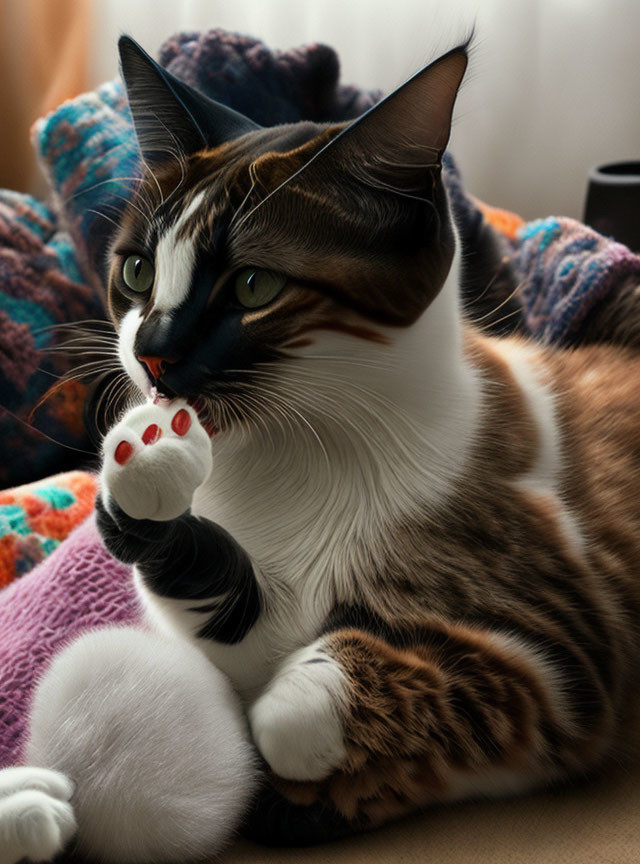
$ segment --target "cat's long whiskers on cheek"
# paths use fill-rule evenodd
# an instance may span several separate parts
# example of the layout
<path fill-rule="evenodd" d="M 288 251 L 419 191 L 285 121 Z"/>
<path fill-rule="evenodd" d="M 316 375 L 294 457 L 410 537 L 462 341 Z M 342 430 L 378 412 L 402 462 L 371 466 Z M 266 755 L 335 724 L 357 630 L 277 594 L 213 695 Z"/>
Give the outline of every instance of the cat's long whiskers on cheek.
<path fill-rule="evenodd" d="M 280 430 L 282 435 L 285 440 L 293 428 L 290 417 L 284 412 L 281 407 L 272 400 L 266 399 L 263 393 L 258 394 L 254 392 L 252 401 L 257 407 L 256 416 L 262 423 L 266 423 L 265 415 L 271 417 L 273 421 Z M 246 392 L 244 396 L 249 396 Z"/>
<path fill-rule="evenodd" d="M 271 416 L 279 425 L 282 421 L 276 416 L 271 405 L 264 398 L 264 394 L 253 384 L 245 381 L 241 381 L 236 384 L 241 390 L 240 394 L 234 394 L 233 401 L 235 402 L 240 396 L 245 402 L 245 407 L 248 401 L 249 408 L 247 419 L 253 421 L 260 423 L 265 429 L 269 427 L 265 425 L 265 414 Z M 242 370 L 241 372 L 245 374 L 251 370 Z"/>
<path fill-rule="evenodd" d="M 511 312 L 505 315 L 492 323 L 494 327 L 503 322 L 511 318 L 516 315 L 520 315 L 521 313 L 520 309 L 516 309 Z"/>
<path fill-rule="evenodd" d="M 92 356 L 108 358 L 117 358 L 117 353 L 114 349 L 101 348 L 97 349 L 86 345 L 80 345 L 76 346 L 61 346 L 41 349 L 41 353 L 48 355 L 58 354 L 67 355 L 72 358 L 76 355 L 86 356 L 86 354 L 91 354 Z"/>
<path fill-rule="evenodd" d="M 84 212 L 92 213 L 96 215 L 101 218 L 103 218 L 107 221 L 111 223 L 116 229 L 120 229 L 120 224 L 112 218 L 108 216 L 104 213 L 97 210 L 93 208 L 86 208 Z"/>
<path fill-rule="evenodd" d="M 108 383 L 101 393 L 94 409 L 94 421 L 99 428 L 98 418 L 104 415 L 106 426 L 103 430 L 105 432 L 109 425 L 108 419 L 109 409 L 113 402 L 112 400 L 106 403 L 103 415 L 101 413 L 102 407 L 111 394 L 118 394 L 118 399 L 126 392 L 125 387 L 131 387 L 130 381 L 126 372 L 122 372 Z"/>
<path fill-rule="evenodd" d="M 260 394 L 262 411 L 257 414 L 257 419 L 264 421 L 263 415 L 266 411 L 273 419 L 278 420 L 278 415 L 284 418 L 289 432 L 295 435 L 296 429 L 303 428 L 308 429 L 319 446 L 328 467 L 330 460 L 325 444 L 316 428 L 302 412 L 288 401 L 283 393 L 271 389 Z M 270 433 L 269 438 L 272 448 L 276 451 L 276 445 Z M 286 438 L 287 430 L 279 423 L 282 433 Z M 276 409 L 276 414 L 273 409 Z"/>
<path fill-rule="evenodd" d="M 305 377 L 309 383 L 325 388 L 330 388 L 332 392 L 344 392 L 338 388 L 332 386 L 332 381 L 344 383 L 348 392 L 360 392 L 369 399 L 374 400 L 396 417 L 404 413 L 406 422 L 413 433 L 420 433 L 412 419 L 403 410 L 399 404 L 391 400 L 375 390 L 367 387 L 348 376 L 341 375 L 339 371 L 332 372 L 330 381 L 328 382 L 325 374 L 314 369 L 289 362 L 286 367 L 287 371 L 294 372 L 298 380 L 304 381 Z M 283 376 L 279 375 L 277 380 L 282 380 Z M 374 416 L 378 416 L 376 412 L 371 412 Z M 264 374 L 268 374 L 266 369 Z"/>
<path fill-rule="evenodd" d="M 494 308 L 487 313 L 477 318 L 471 319 L 471 323 L 476 326 L 480 325 L 483 321 L 492 316 L 511 300 L 519 293 L 526 283 L 524 281 L 517 284 L 511 293 L 505 298 Z M 518 310 L 514 310 L 514 311 L 500 320 L 505 320 L 520 311 Z"/>
<path fill-rule="evenodd" d="M 128 377 L 126 373 L 123 373 L 114 379 L 111 396 L 106 403 L 105 408 L 105 417 L 108 417 L 111 409 L 120 399 L 124 390 L 124 388 L 128 383 Z"/>
<path fill-rule="evenodd" d="M 315 428 L 302 412 L 297 409 L 284 398 L 282 394 L 279 393 L 277 397 L 284 409 L 293 412 L 296 417 L 309 429 L 319 445 L 328 467 L 330 464 L 329 457 L 325 446 L 319 434 Z M 275 394 L 272 393 L 272 399 Z"/>
<path fill-rule="evenodd" d="M 244 398 L 248 399 L 253 406 L 252 416 L 259 425 L 260 428 L 268 439 L 272 454 L 277 452 L 277 445 L 273 436 L 272 427 L 267 421 L 266 416 L 275 417 L 274 413 L 266 399 L 258 393 L 254 395 L 255 391 L 252 393 L 245 392 L 242 394 Z"/>
<path fill-rule="evenodd" d="M 143 184 L 147 182 L 144 178 L 131 176 L 132 177 L 121 177 L 109 178 L 98 182 L 88 187 L 83 188 L 69 196 L 62 199 L 62 205 L 65 206 L 71 203 L 74 199 L 79 198 L 88 193 L 97 189 L 106 184 L 113 183 L 138 182 L 136 183 Z M 124 200 L 128 203 L 130 199 L 126 198 Z"/>
<path fill-rule="evenodd" d="M 90 375 L 97 372 L 115 371 L 121 368 L 119 363 L 115 362 L 110 364 L 101 359 L 84 364 L 80 367 L 75 367 L 60 375 L 39 366 L 37 370 L 51 377 L 61 380 L 77 380 L 88 377 Z"/>
<path fill-rule="evenodd" d="M 293 355 L 287 359 L 287 363 L 299 361 L 305 363 L 309 362 L 324 361 L 334 362 L 343 366 L 347 364 L 351 366 L 358 366 L 369 369 L 380 371 L 395 371 L 402 368 L 402 363 L 398 358 L 386 357 L 381 360 L 358 358 L 342 355 L 316 354 L 302 354 L 298 355 Z M 283 365 L 282 361 L 277 362 L 271 361 L 256 362 L 256 369 L 267 368 L 271 368 L 281 370 Z"/>
<path fill-rule="evenodd" d="M 35 426 L 30 422 L 20 417 L 4 405 L 0 404 L 0 415 L 5 414 L 9 416 L 22 426 L 34 432 L 46 440 L 68 450 L 90 456 L 95 456 L 95 452 L 72 446 L 54 438 Z M 36 409 L 34 408 L 30 413 L 30 417 Z"/>
<path fill-rule="evenodd" d="M 240 393 L 234 393 L 233 399 L 227 402 L 229 411 L 233 413 L 237 420 L 239 433 L 242 437 L 243 442 L 248 434 L 250 426 L 254 422 L 260 424 L 264 422 L 259 410 L 259 401 L 253 398 L 246 390 Z"/>
<path fill-rule="evenodd" d="M 147 224 L 148 229 L 152 231 L 155 227 L 155 223 L 153 219 L 153 214 L 145 213 L 143 209 L 135 201 L 143 201 L 142 196 L 133 197 L 130 199 L 120 195 L 113 193 L 111 197 L 121 200 L 129 207 L 137 211 Z"/>
<path fill-rule="evenodd" d="M 344 395 L 344 389 L 334 386 L 326 381 L 323 376 L 314 376 L 310 370 L 304 370 L 306 377 L 298 375 L 295 383 L 303 385 L 302 389 L 292 389 L 292 381 L 283 381 L 281 376 L 277 381 L 279 387 L 287 386 L 289 394 L 301 400 L 313 410 L 317 411 L 319 392 L 323 395 L 322 403 L 325 419 L 334 421 L 339 428 L 350 427 L 358 438 L 369 442 L 369 446 L 377 450 L 380 458 L 386 458 L 385 449 L 383 445 L 365 434 L 365 430 L 353 421 L 354 408 L 358 409 L 358 416 L 369 416 L 373 422 L 383 427 L 388 437 L 393 440 L 398 439 L 398 446 L 402 446 L 397 427 L 401 419 L 421 444 L 429 449 L 445 464 L 445 455 L 415 425 L 414 421 L 397 405 L 374 391 L 356 384 L 348 379 L 342 379 L 349 387 L 349 406 L 345 405 L 343 401 L 334 398 L 331 394 Z M 389 412 L 394 418 L 394 428 L 390 426 L 384 418 Z M 371 403 L 378 403 L 385 411 L 375 411 Z M 309 384 L 313 385 L 313 393 L 307 388 Z"/>
<path fill-rule="evenodd" d="M 102 319 L 81 319 L 81 320 L 65 323 L 59 323 L 48 325 L 30 331 L 35 334 L 47 331 L 60 330 L 77 330 L 80 332 L 93 333 L 94 331 L 84 326 L 88 324 L 99 325 L 101 333 L 108 334 L 112 334 L 117 340 L 117 334 L 113 329 L 113 325 L 109 322 Z"/>

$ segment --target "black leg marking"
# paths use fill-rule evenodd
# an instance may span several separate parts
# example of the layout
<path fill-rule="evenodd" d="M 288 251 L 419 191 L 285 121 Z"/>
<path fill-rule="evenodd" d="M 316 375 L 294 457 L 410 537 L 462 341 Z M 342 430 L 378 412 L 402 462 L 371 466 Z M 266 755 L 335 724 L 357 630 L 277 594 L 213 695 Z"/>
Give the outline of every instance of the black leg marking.
<path fill-rule="evenodd" d="M 211 617 L 198 633 L 200 637 L 231 644 L 241 641 L 258 619 L 261 609 L 260 592 L 249 557 L 239 544 L 220 526 L 206 519 L 197 517 L 188 512 L 171 521 L 135 520 L 128 516 L 111 499 L 108 513 L 99 496 L 96 504 L 98 525 L 106 546 L 115 557 L 127 564 L 136 564 L 149 590 L 162 597 L 185 600 L 193 599 L 222 598 L 204 606 L 194 606 L 192 611 L 212 613 Z"/>

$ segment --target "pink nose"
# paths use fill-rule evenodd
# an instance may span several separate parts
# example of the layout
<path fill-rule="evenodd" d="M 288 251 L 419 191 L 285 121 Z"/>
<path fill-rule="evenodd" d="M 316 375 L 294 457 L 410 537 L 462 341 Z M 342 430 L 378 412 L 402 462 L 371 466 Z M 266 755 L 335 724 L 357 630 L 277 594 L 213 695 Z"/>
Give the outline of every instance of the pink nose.
<path fill-rule="evenodd" d="M 164 373 L 166 366 L 170 361 L 165 358 L 156 356 L 139 356 L 138 360 L 143 363 L 147 367 L 154 379 L 158 379 Z"/>

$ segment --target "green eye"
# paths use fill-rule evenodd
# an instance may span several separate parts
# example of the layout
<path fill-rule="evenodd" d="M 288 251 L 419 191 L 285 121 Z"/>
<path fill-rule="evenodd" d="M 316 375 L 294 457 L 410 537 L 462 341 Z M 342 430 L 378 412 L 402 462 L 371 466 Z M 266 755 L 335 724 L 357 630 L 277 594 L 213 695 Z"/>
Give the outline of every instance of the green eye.
<path fill-rule="evenodd" d="M 236 297 L 240 304 L 247 308 L 256 308 L 264 306 L 273 300 L 283 289 L 287 281 L 284 275 L 270 271 L 251 268 L 246 268 L 235 277 L 235 289 Z"/>
<path fill-rule="evenodd" d="M 125 261 L 123 266 L 122 277 L 128 288 L 137 293 L 144 293 L 152 286 L 154 279 L 154 268 L 150 261 L 143 257 L 138 255 L 130 255 Z"/>

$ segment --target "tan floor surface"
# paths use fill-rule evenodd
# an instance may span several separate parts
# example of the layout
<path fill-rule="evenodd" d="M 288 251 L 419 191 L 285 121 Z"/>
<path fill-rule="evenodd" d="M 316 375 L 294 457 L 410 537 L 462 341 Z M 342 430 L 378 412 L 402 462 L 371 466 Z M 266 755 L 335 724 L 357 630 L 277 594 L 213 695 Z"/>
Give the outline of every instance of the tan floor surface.
<path fill-rule="evenodd" d="M 587 785 L 506 802 L 476 802 L 440 808 L 371 833 L 337 843 L 305 849 L 270 849 L 239 840 L 220 858 L 210 864 L 640 864 L 640 766 L 634 765 Z M 58 859 L 57 864 L 81 864 L 81 859 L 67 855 Z"/>
<path fill-rule="evenodd" d="M 222 859 L 221 864 L 542 864 L 640 864 L 640 767 L 635 766 L 584 787 L 540 794 L 516 801 L 469 803 L 439 809 L 385 828 L 368 835 L 309 849 L 267 849 L 240 840 Z"/>

